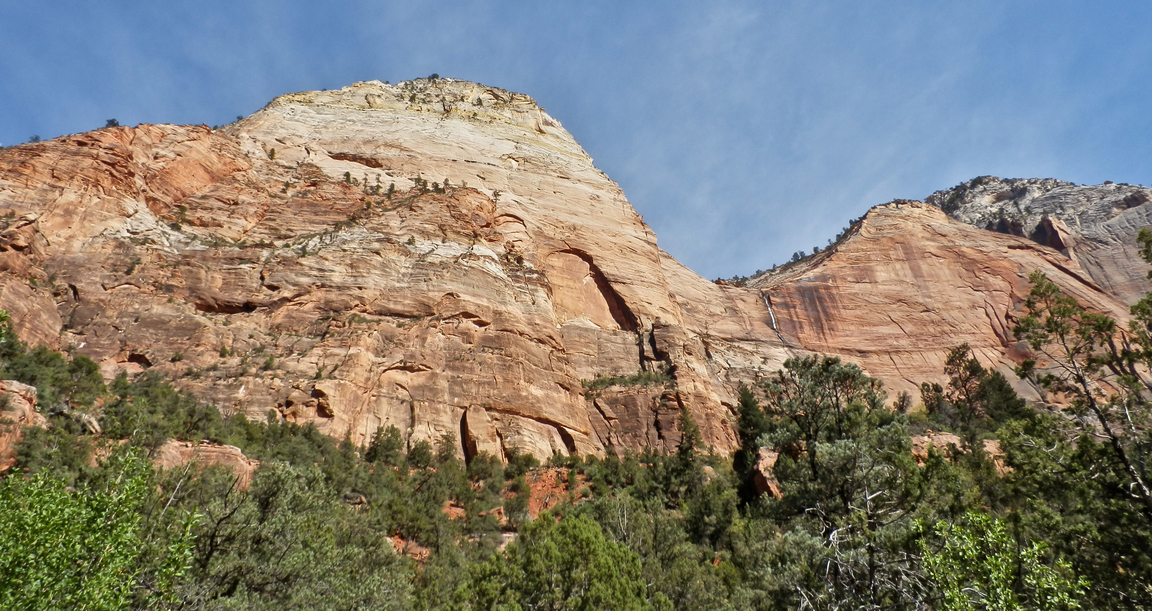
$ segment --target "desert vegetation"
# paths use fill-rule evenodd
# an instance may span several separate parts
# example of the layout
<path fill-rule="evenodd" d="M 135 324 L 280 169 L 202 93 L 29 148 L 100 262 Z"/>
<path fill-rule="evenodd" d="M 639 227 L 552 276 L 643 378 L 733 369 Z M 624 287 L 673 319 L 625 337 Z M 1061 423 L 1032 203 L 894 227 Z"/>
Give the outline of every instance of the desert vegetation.
<path fill-rule="evenodd" d="M 928 389 L 935 407 L 919 417 L 968 439 L 998 438 L 1004 455 L 988 456 L 979 443 L 932 449 L 918 463 L 910 443 L 910 417 L 884 408 L 881 384 L 832 356 L 794 359 L 761 386 L 742 388 L 738 429 L 742 447 L 732 456 L 719 456 L 702 446 L 690 414 L 681 415 L 682 440 L 675 452 L 552 458 L 551 471 L 566 472 L 557 505 L 531 518 L 528 480 L 543 470 L 530 456 L 456 458 L 456 439 L 407 443 L 396 428 L 380 430 L 363 449 L 326 437 L 311 426 L 228 417 L 152 375 L 105 385 L 89 361 L 21 347 L 6 333 L 4 375 L 40 384 L 46 405 L 70 405 L 98 418 L 104 433 L 95 436 L 64 410 L 50 411 L 51 428 L 27 428 L 13 469 L 0 489 L 3 600 L 27 600 L 29 583 L 37 583 L 39 608 L 571 608 L 700 609 L 857 608 L 1138 608 L 1149 601 L 1149 516 L 1110 440 L 1076 428 L 1062 415 L 1032 411 L 958 348 L 948 388 Z M 247 490 L 226 469 L 193 467 L 158 472 L 146 460 L 169 438 L 234 444 L 261 464 Z M 761 452 L 774 452 L 774 492 L 764 493 Z M 1140 437 L 1123 440 L 1129 454 L 1147 449 Z"/>
<path fill-rule="evenodd" d="M 381 428 L 363 448 L 283 420 L 272 411 L 263 423 L 219 412 L 152 373 L 105 383 L 93 361 L 21 344 L 4 317 L 0 322 L 0 378 L 33 385 L 50 427 L 25 427 L 13 466 L 0 483 L 0 607 L 27 609 L 969 609 L 1143 609 L 1152 605 L 1152 500 L 1148 488 L 1152 296 L 1134 305 L 1129 329 L 1086 309 L 1036 273 L 1015 336 L 1029 343 L 1038 360 L 1023 362 L 1016 375 L 1033 380 L 1063 406 L 1026 405 L 1003 374 L 985 369 L 964 345 L 953 347 L 945 365 L 946 384 L 923 384 L 918 407 L 904 394 L 891 410 L 883 384 L 835 356 L 796 357 L 756 385 L 741 387 L 735 427 L 740 447 L 729 456 L 705 447 L 689 411 L 681 412 L 675 451 L 552 457 L 545 466 L 526 454 L 457 458 L 457 439 L 414 440 L 395 428 Z M 223 467 L 154 468 L 154 458 L 168 439 L 234 445 L 260 463 L 249 483 Z M 663 372 L 589 380 L 588 393 L 619 386 L 671 383 Z M 952 432 L 959 443 L 916 451 L 913 436 L 929 430 Z M 1152 262 L 1152 231 L 1140 235 L 1144 257 Z M 542 482 L 549 485 L 547 500 L 532 492 Z"/>

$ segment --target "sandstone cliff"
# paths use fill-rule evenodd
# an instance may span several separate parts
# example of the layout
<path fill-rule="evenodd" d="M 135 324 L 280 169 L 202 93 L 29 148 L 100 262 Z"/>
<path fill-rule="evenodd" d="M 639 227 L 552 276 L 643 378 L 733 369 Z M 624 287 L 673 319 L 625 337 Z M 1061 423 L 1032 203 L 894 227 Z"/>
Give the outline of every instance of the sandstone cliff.
<path fill-rule="evenodd" d="M 752 283 L 773 306 L 779 331 L 787 344 L 822 353 L 837 354 L 859 364 L 872 375 L 884 379 L 890 389 L 914 393 L 920 381 L 939 380 L 948 349 L 967 342 L 983 365 L 1001 370 L 1009 380 L 1016 380 L 1010 369 L 1027 355 L 1028 348 L 1010 333 L 1030 287 L 1026 276 L 1038 269 L 1089 308 L 1126 321 L 1127 308 L 1093 282 L 1084 270 L 1059 252 L 1024 238 L 982 230 L 952 219 L 936 208 L 916 201 L 885 204 L 872 209 L 842 242 L 796 267 L 762 276 Z M 1029 399 L 1039 398 L 1034 388 L 1019 382 L 1016 389 Z"/>
<path fill-rule="evenodd" d="M 91 356 L 108 376 L 158 370 L 227 412 L 313 423 L 326 433 L 362 444 L 380 426 L 396 425 L 410 441 L 455 435 L 463 454 L 523 449 L 539 456 L 675 446 L 680 408 L 691 411 L 707 442 L 723 452 L 735 446 L 732 422 L 736 388 L 776 369 L 792 354 L 814 351 L 842 355 L 901 391 L 940 377 L 943 354 L 967 340 L 987 364 L 1004 368 L 1022 356 L 1009 331 L 1032 269 L 1041 269 L 1093 307 L 1123 317 L 1123 307 L 1072 260 L 1031 240 L 974 229 L 922 204 L 878 206 L 834 249 L 742 288 L 709 283 L 660 250 L 649 227 L 561 125 L 526 96 L 463 81 L 426 79 L 393 85 L 368 81 L 337 90 L 284 95 L 250 117 L 215 131 L 206 127 L 159 125 L 111 128 L 0 150 L 0 308 L 9 310 L 21 338 Z M 586 394 L 584 381 L 643 372 L 666 372 L 667 383 L 615 385 Z"/>
<path fill-rule="evenodd" d="M 1039 243 L 1055 248 L 1080 264 L 1094 282 L 1127 304 L 1134 302 L 1148 291 L 1147 268 L 1138 254 L 1135 237 L 1139 229 L 1152 224 L 1152 188 L 1108 182 L 1098 186 L 1081 186 L 1052 179 L 1006 179 L 984 176 L 929 196 L 926 201 L 942 209 L 954 218 L 982 228 L 1027 237 Z"/>
<path fill-rule="evenodd" d="M 515 446 L 541 455 L 672 444 L 681 404 L 691 409 L 710 442 L 723 449 L 732 445 L 724 403 L 731 403 L 730 390 L 709 378 L 683 327 L 684 317 L 662 270 L 665 261 L 652 232 L 570 135 L 527 96 L 441 78 L 391 85 L 371 81 L 337 91 L 284 95 L 250 117 L 216 132 L 204 127 L 146 125 L 106 129 L 13 148 L 0 153 L 0 214 L 8 213 L 0 237 L 0 307 L 10 310 L 22 339 L 76 350 L 100 362 L 108 375 L 154 370 L 180 375 L 180 384 L 222 407 L 261 418 L 271 408 L 288 420 L 316 422 L 323 431 L 361 443 L 380 426 L 396 425 L 414 441 L 454 433 L 468 451 L 502 452 Z M 580 381 L 659 368 L 673 372 L 674 386 L 610 389 L 589 402 Z"/>

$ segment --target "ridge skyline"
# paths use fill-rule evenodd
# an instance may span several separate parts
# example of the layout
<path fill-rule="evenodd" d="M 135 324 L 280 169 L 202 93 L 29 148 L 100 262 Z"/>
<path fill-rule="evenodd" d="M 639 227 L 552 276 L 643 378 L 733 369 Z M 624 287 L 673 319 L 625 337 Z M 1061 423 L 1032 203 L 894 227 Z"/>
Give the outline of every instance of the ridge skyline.
<path fill-rule="evenodd" d="M 825 241 L 872 205 L 894 199 L 915 199 L 977 176 L 1052 176 L 1082 184 L 1151 183 L 1152 125 L 1144 107 L 1152 81 L 1152 46 L 1139 29 L 1152 18 L 1152 6 L 1135 2 L 1114 3 L 1106 9 L 1064 5 L 1039 11 L 1027 2 L 961 4 L 931 7 L 901 1 L 878 9 L 844 3 L 796 6 L 736 0 L 708 6 L 674 5 L 655 12 L 643 6 L 588 5 L 562 8 L 464 3 L 391 7 L 352 1 L 336 7 L 286 6 L 272 19 L 256 6 L 211 1 L 192 9 L 144 6 L 104 8 L 77 3 L 62 11 L 30 4 L 0 7 L 0 47 L 10 59 L 1 91 L 0 142 L 15 144 L 32 136 L 76 132 L 103 125 L 108 118 L 134 123 L 224 123 L 260 108 L 278 93 L 338 87 L 371 78 L 393 81 L 436 72 L 528 93 L 554 114 L 618 184 L 661 237 L 662 246 L 708 278 L 749 272 Z"/>
<path fill-rule="evenodd" d="M 213 131 L 225 130 L 285 101 L 298 101 L 302 98 L 314 98 L 322 94 L 334 94 L 365 85 L 380 85 L 403 89 L 420 83 L 433 84 L 437 81 L 476 86 L 508 94 L 510 100 L 515 99 L 526 102 L 543 113 L 548 113 L 531 95 L 473 81 L 435 74 L 424 77 L 408 79 L 392 83 L 375 79 L 355 82 L 337 89 L 324 89 L 287 92 L 276 95 L 258 110 L 247 116 L 237 116 L 236 121 L 212 127 Z M 1028 177 L 1006 178 L 989 175 L 983 175 L 970 178 L 950 187 L 936 189 L 926 196 L 914 198 L 895 198 L 869 205 L 859 217 L 844 219 L 845 227 L 817 247 L 821 250 L 835 244 L 844 232 L 874 209 L 898 201 L 930 202 L 951 192 L 986 179 L 1005 183 L 1026 182 L 1056 182 L 1059 186 L 1086 187 L 1113 185 L 1140 187 L 1146 186 L 1107 180 L 1098 185 L 1081 184 L 1056 177 Z M 714 281 L 735 280 L 745 281 L 762 277 L 766 273 L 796 262 L 795 253 L 792 258 L 775 261 L 755 270 L 741 270 L 731 276 L 713 277 Z M 547 116 L 593 164 L 596 169 L 618 185 L 609 173 L 595 165 L 595 160 L 557 118 Z M 801 248 L 796 252 L 807 257 L 815 253 L 811 249 Z M 665 248 L 665 243 L 660 247 L 679 260 L 678 254 Z M 62 134 L 49 139 L 71 136 L 76 134 Z M 698 272 L 701 277 L 709 278 L 705 274 Z M 689 269 L 696 270 L 684 262 Z"/>

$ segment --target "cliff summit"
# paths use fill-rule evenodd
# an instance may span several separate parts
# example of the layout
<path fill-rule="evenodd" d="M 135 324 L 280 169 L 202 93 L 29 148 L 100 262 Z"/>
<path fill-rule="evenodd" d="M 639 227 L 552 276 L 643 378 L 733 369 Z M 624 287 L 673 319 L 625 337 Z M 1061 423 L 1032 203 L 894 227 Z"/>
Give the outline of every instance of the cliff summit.
<path fill-rule="evenodd" d="M 851 234 L 804 265 L 758 278 L 750 287 L 714 285 L 682 266 L 658 247 L 655 236 L 614 184 L 564 129 L 529 97 L 456 79 L 423 79 L 392 85 L 370 80 L 337 90 L 280 95 L 265 108 L 224 128 L 147 125 L 113 127 L 0 150 L 0 308 L 8 310 L 23 340 L 82 353 L 99 363 L 107 377 L 158 370 L 227 412 L 313 423 L 327 434 L 364 444 L 379 427 L 396 426 L 408 442 L 455 436 L 461 454 L 506 456 L 513 448 L 542 456 L 675 447 L 682 409 L 700 425 L 705 443 L 726 452 L 736 446 L 732 425 L 738 386 L 777 369 L 790 356 L 814 351 L 843 356 L 884 380 L 893 393 L 941 378 L 941 362 L 949 347 L 967 341 L 985 364 L 1003 370 L 1023 357 L 1009 330 L 1027 292 L 1027 273 L 1038 268 L 1093 308 L 1124 318 L 1122 302 L 1135 290 L 1136 264 L 1115 264 L 1132 246 L 1092 246 L 1126 239 L 1128 227 L 1148 214 L 1146 190 L 1114 187 L 1069 214 L 1066 183 L 1027 182 L 1019 194 L 1001 198 L 989 183 L 933 195 L 926 203 L 889 204 L 872 210 Z M 993 233 L 978 226 L 991 222 L 993 205 L 1011 211 L 1022 230 Z M 1133 203 L 1116 215 L 1096 211 Z M 1033 239 L 1046 221 L 1050 238 Z M 998 182 L 1012 195 L 1021 185 Z"/>

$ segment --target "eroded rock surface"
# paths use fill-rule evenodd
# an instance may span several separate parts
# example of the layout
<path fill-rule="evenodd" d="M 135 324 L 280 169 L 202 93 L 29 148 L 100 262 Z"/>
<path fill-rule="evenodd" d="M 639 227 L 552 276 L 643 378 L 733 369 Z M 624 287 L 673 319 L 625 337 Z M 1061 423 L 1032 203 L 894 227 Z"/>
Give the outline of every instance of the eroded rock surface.
<path fill-rule="evenodd" d="M 932 448 L 948 457 L 957 452 L 962 452 L 966 449 L 963 440 L 954 433 L 927 431 L 923 434 L 911 436 L 912 455 L 917 464 L 923 465 L 927 462 Z M 998 473 L 1003 474 L 1011 470 L 1005 465 L 1004 454 L 999 440 L 991 439 L 983 439 L 980 443 L 984 453 L 991 458 Z"/>
<path fill-rule="evenodd" d="M 193 443 L 175 440 L 168 440 L 158 448 L 153 458 L 154 465 L 160 470 L 169 470 L 185 468 L 189 463 L 203 467 L 214 466 L 223 468 L 233 473 L 236 478 L 236 485 L 242 489 L 248 489 L 259 462 L 246 457 L 238 447 L 227 445 L 207 443 Z"/>
<path fill-rule="evenodd" d="M 753 484 L 760 495 L 767 494 L 774 498 L 782 498 L 782 492 L 774 470 L 780 454 L 767 448 L 761 448 L 758 453 L 757 462 L 752 472 Z"/>
<path fill-rule="evenodd" d="M 426 79 L 393 85 L 365 81 L 340 90 L 284 95 L 250 117 L 215 131 L 203 126 L 146 125 L 110 128 L 0 150 L 0 301 L 23 341 L 71 350 L 97 360 L 107 377 L 158 370 L 226 412 L 314 423 L 322 432 L 364 445 L 378 427 L 396 425 L 410 442 L 454 436 L 463 455 L 524 450 L 539 456 L 676 448 L 681 410 L 692 414 L 707 444 L 724 453 L 737 445 L 732 426 L 737 388 L 777 370 L 788 356 L 814 351 L 841 355 L 900 391 L 939 379 L 947 350 L 966 340 L 984 363 L 1003 370 L 1023 356 L 1009 332 L 1032 269 L 1041 269 L 1091 307 L 1120 316 L 1124 308 L 1074 261 L 1028 239 L 974 229 L 924 204 L 877 207 L 845 241 L 803 265 L 759 278 L 750 289 L 709 283 L 659 249 L 652 231 L 562 126 L 526 96 L 468 82 Z M 615 386 L 586 396 L 582 380 L 660 370 L 670 375 L 668 384 Z M 1051 245 L 1071 234 L 1053 220 Z"/>
<path fill-rule="evenodd" d="M 221 130 L 184 126 L 119 127 L 17 147 L 0 152 L 0 259 L 4 263 L 0 299 L 25 341 L 73 348 L 99 362 L 107 375 L 155 370 L 177 375 L 178 383 L 226 410 L 261 418 L 270 410 L 287 420 L 316 423 L 323 432 L 361 444 L 380 426 L 397 425 L 411 441 L 453 434 L 464 451 L 602 454 L 608 446 L 674 445 L 680 405 L 692 411 L 711 444 L 725 450 L 734 443 L 728 423 L 731 389 L 713 378 L 662 269 L 666 262 L 650 229 L 568 133 L 527 96 L 441 78 L 393 85 L 369 81 L 335 91 L 283 95 L 258 113 Z M 584 398 L 582 380 L 659 368 L 675 371 L 675 389 L 655 394 L 637 388 L 612 418 Z"/>
<path fill-rule="evenodd" d="M 1002 371 L 1009 380 L 1017 380 L 1010 368 L 1026 357 L 1028 348 L 1011 333 L 1030 288 L 1027 275 L 1038 269 L 1089 308 L 1126 321 L 1128 308 L 1093 282 L 1087 272 L 1059 252 L 1021 237 L 989 232 L 949 218 L 936 207 L 917 202 L 890 203 L 872 209 L 845 240 L 801 266 L 758 278 L 753 284 L 772 305 L 779 330 L 787 345 L 817 352 L 840 355 L 861 365 L 869 374 L 883 379 L 891 392 L 906 391 L 917 397 L 920 382 L 940 379 L 948 350 L 965 342 L 984 366 Z M 1017 381 L 1017 391 L 1031 400 L 1038 398 L 1035 388 Z"/>
<path fill-rule="evenodd" d="M 6 471 L 14 465 L 16 460 L 15 448 L 23 438 L 23 427 L 28 426 L 47 427 L 47 419 L 36 410 L 37 402 L 37 388 L 12 380 L 0 380 L 0 472 Z"/>
<path fill-rule="evenodd" d="M 1025 237 L 1059 250 L 1078 263 L 1098 285 L 1126 303 L 1135 302 L 1148 291 L 1147 266 L 1139 256 L 1135 238 L 1138 230 L 1152 224 L 1152 188 L 1110 182 L 1097 186 L 1081 185 L 1050 179 L 1007 179 L 985 176 L 930 195 L 926 201 L 940 208 L 955 218 L 978 227 Z"/>

